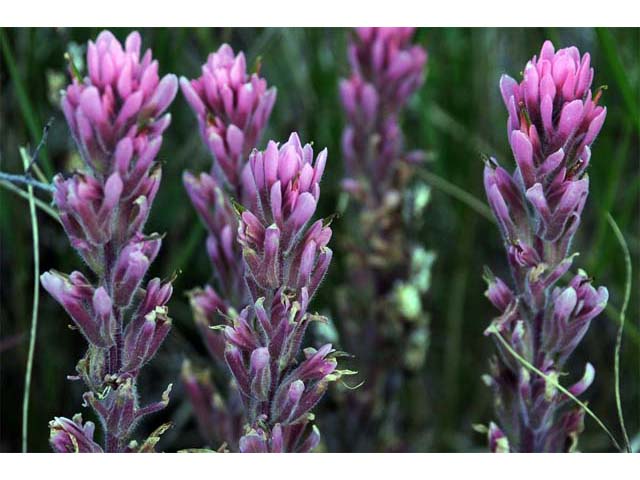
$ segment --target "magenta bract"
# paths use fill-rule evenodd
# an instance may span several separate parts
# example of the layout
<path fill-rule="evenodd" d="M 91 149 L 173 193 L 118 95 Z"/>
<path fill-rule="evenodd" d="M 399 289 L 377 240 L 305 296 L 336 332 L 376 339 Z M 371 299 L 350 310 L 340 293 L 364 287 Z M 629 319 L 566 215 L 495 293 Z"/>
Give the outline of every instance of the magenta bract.
<path fill-rule="evenodd" d="M 180 86 L 185 97 L 198 120 L 201 136 L 215 158 L 214 171 L 222 174 L 220 180 L 225 179 L 233 189 L 239 184 L 241 173 L 249 153 L 256 146 L 267 123 L 276 98 L 276 88 L 267 88 L 267 81 L 256 73 L 248 74 L 244 53 L 240 52 L 236 57 L 230 45 L 224 44 L 215 52 L 210 54 L 207 62 L 202 67 L 202 75 L 198 78 L 190 81 L 182 76 Z"/>
<path fill-rule="evenodd" d="M 155 159 L 162 142 L 162 134 L 171 121 L 166 111 L 177 93 L 176 75 L 158 76 L 158 66 L 149 49 L 141 58 L 141 38 L 137 32 L 130 34 L 123 47 L 110 32 L 104 31 L 88 45 L 87 56 L 88 75 L 82 79 L 75 76 L 75 67 L 71 68 L 73 78 L 63 95 L 61 106 L 87 169 L 66 179 L 59 173 L 54 180 L 55 190 L 54 198 L 63 225 L 72 245 L 92 270 L 97 280 L 95 286 L 80 272 L 67 276 L 51 270 L 41 276 L 42 285 L 65 309 L 90 345 L 84 358 L 79 361 L 76 370 L 89 389 L 84 396 L 85 403 L 93 408 L 101 422 L 105 436 L 104 447 L 98 447 L 92 439 L 94 426 L 88 422 L 83 428 L 79 417 L 72 422 L 65 419 L 56 419 L 51 424 L 51 444 L 55 451 L 100 451 L 113 452 L 134 451 L 130 438 L 139 418 L 166 407 L 170 385 L 160 401 L 143 407 L 139 405 L 136 383 L 139 370 L 155 355 L 171 327 L 166 306 L 172 292 L 171 283 L 153 279 L 143 286 L 144 279 L 161 246 L 161 238 L 158 234 L 144 235 L 143 230 L 160 183 L 161 170 Z"/>
<path fill-rule="evenodd" d="M 488 284 L 487 296 L 501 313 L 487 332 L 503 336 L 513 349 L 548 376 L 559 377 L 567 360 L 585 335 L 592 321 L 606 306 L 608 294 L 606 287 L 594 288 L 586 274 L 580 270 L 566 288 L 555 286 L 572 265 L 574 256 L 569 253 L 571 242 L 578 228 L 589 191 L 589 182 L 586 172 L 591 156 L 591 146 L 604 122 L 606 108 L 599 106 L 600 90 L 594 96 L 590 90 L 593 74 L 588 53 L 581 57 L 576 47 L 556 51 L 548 40 L 543 46 L 539 57 L 534 57 L 525 67 L 523 80 L 519 83 L 505 75 L 500 82 L 500 88 L 509 114 L 508 135 L 517 166 L 512 176 L 493 159 L 488 160 L 484 173 L 485 191 L 503 237 L 515 285 L 512 289 L 489 272 L 486 276 Z M 491 450 L 506 446 L 512 451 L 555 452 L 575 448 L 578 436 L 583 427 L 582 418 L 584 413 L 580 408 L 563 413 L 566 397 L 542 378 L 526 370 L 498 341 L 499 356 L 493 364 L 489 383 L 495 391 L 500 427 L 493 425 L 490 435 Z M 583 393 L 593 381 L 595 370 L 587 363 L 584 378 L 569 389 L 575 395 Z"/>

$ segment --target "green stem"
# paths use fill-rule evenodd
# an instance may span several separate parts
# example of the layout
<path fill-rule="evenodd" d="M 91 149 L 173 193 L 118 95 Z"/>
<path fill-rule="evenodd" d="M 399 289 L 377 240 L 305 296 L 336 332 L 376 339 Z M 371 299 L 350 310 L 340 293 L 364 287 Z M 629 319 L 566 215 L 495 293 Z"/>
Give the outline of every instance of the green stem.
<path fill-rule="evenodd" d="M 433 187 L 449 195 L 463 203 L 494 224 L 495 220 L 489 207 L 479 199 L 456 185 L 437 175 L 424 169 L 420 169 L 416 171 L 419 176 Z"/>
<path fill-rule="evenodd" d="M 46 203 L 34 196 L 33 199 L 37 207 L 46 213 L 52 218 L 56 221 L 60 223 L 60 219 L 58 213 L 51 207 Z M 21 197 L 29 201 L 31 197 L 30 197 L 28 193 L 16 186 L 7 181 L 0 181 L 0 185 L 8 190 Z"/>
<path fill-rule="evenodd" d="M 637 346 L 635 347 L 640 347 L 640 331 L 634 324 L 630 323 L 625 323 L 623 327 L 625 333 L 630 341 L 631 341 Z M 609 302 L 605 308 L 606 313 L 617 322 L 620 323 L 620 314 L 618 310 L 612 305 Z"/>
<path fill-rule="evenodd" d="M 0 171 L 0 180 L 21 184 L 30 185 L 45 191 L 51 192 L 55 192 L 55 187 L 49 183 L 41 182 L 32 178 L 30 175 L 26 174 L 22 175 L 18 175 Z"/>
<path fill-rule="evenodd" d="M 620 354 L 627 307 L 630 299 L 632 278 L 632 264 L 629 250 L 623 235 L 610 213 L 607 213 L 607 219 L 613 230 L 622 249 L 624 256 L 626 273 L 624 298 L 619 317 L 619 326 L 616 339 L 614 358 L 615 392 L 617 412 L 627 451 L 631 453 L 630 441 L 625 424 L 621 400 L 620 389 Z"/>
<path fill-rule="evenodd" d="M 23 399 L 22 420 L 22 452 L 27 453 L 29 401 L 35 347 L 35 343 L 37 330 L 39 298 L 39 272 L 40 268 L 39 261 L 39 237 L 35 198 L 33 192 L 33 186 L 28 184 L 27 188 L 29 199 L 29 206 L 32 228 L 33 250 L 34 274 L 34 284 L 31 327 L 28 356 L 25 377 L 25 386 Z M 23 163 L 25 171 L 29 168 L 30 162 L 30 157 L 24 148 L 20 148 L 20 153 Z"/>

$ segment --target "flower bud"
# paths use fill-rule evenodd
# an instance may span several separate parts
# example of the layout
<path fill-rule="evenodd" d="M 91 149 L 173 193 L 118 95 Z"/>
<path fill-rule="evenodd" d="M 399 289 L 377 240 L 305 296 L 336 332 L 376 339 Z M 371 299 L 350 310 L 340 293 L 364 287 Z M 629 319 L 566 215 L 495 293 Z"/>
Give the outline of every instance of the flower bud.
<path fill-rule="evenodd" d="M 268 453 L 269 449 L 267 439 L 264 431 L 259 429 L 260 430 L 253 430 L 251 431 L 240 439 L 239 448 L 241 453 Z"/>
<path fill-rule="evenodd" d="M 238 385 L 240 391 L 245 397 L 250 398 L 252 397 L 249 377 L 246 369 L 244 360 L 240 349 L 231 343 L 227 343 L 224 355 L 228 366 Z"/>
<path fill-rule="evenodd" d="M 259 400 L 267 400 L 271 384 L 270 356 L 267 347 L 256 348 L 251 354 L 250 361 L 251 391 Z"/>
<path fill-rule="evenodd" d="M 141 283 L 151 263 L 155 258 L 159 250 L 162 241 L 157 237 L 145 237 L 139 234 L 127 246 L 123 248 L 119 255 L 114 276 L 115 286 L 115 296 L 114 300 L 117 305 L 125 307 L 129 305 L 133 297 Z"/>
<path fill-rule="evenodd" d="M 151 360 L 166 337 L 171 327 L 171 320 L 167 315 L 167 308 L 163 306 L 156 306 L 154 310 L 141 317 L 137 317 L 128 324 L 124 333 L 124 358 L 123 362 L 124 366 L 122 371 L 129 372 L 134 372 L 141 368 L 143 365 Z"/>
<path fill-rule="evenodd" d="M 150 51 L 141 59 L 139 33 L 133 32 L 125 43 L 131 47 L 125 49 L 109 31 L 103 31 L 94 42 L 90 42 L 87 51 L 88 76 L 84 80 L 76 79 L 65 90 L 62 100 L 62 107 L 69 126 L 85 161 L 95 172 L 108 173 L 114 170 L 114 151 L 117 165 L 128 164 L 125 152 L 117 148 L 121 139 L 150 133 L 158 137 L 168 125 L 166 117 L 162 115 L 174 98 L 177 90 L 177 78 L 171 74 L 159 80 L 157 73 L 157 62 L 151 60 Z"/>
<path fill-rule="evenodd" d="M 95 429 L 95 425 L 89 421 L 83 424 L 81 414 L 75 414 L 72 420 L 62 417 L 56 417 L 49 423 L 50 435 L 49 441 L 54 451 L 60 453 L 103 453 L 102 449 L 93 439 Z"/>
<path fill-rule="evenodd" d="M 43 286 L 65 309 L 79 329 L 90 343 L 99 347 L 108 347 L 114 343 L 113 336 L 115 325 L 111 312 L 111 300 L 102 286 L 95 291 L 85 277 L 78 272 L 73 272 L 71 276 L 66 276 L 54 271 L 50 271 L 41 275 L 41 282 Z"/>
<path fill-rule="evenodd" d="M 246 61 L 242 52 L 236 56 L 229 45 L 224 44 L 215 52 L 209 55 L 208 61 L 202 68 L 202 76 L 191 81 L 183 77 L 180 80 L 180 88 L 198 120 L 201 136 L 210 149 L 217 163 L 221 175 L 236 192 L 247 155 L 257 144 L 268 120 L 276 98 L 276 88 L 267 89 L 267 82 L 256 73 L 250 75 L 246 69 Z"/>

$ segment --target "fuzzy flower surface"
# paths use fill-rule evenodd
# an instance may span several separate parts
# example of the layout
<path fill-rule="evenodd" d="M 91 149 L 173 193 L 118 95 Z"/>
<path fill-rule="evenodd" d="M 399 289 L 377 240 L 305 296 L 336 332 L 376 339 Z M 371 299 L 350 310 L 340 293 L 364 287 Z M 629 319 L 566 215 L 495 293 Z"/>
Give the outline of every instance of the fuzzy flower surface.
<path fill-rule="evenodd" d="M 337 370 L 336 354 L 329 343 L 318 349 L 305 348 L 300 359 L 304 335 L 310 322 L 322 318 L 308 311 L 310 300 L 328 269 L 332 253 L 327 245 L 331 236 L 331 229 L 321 219 L 309 224 L 315 212 L 320 192 L 319 186 L 325 167 L 327 154 L 325 149 L 315 157 L 311 145 L 302 145 L 295 132 L 283 146 L 270 141 L 265 151 L 254 151 L 249 159 L 252 187 L 247 193 L 248 202 L 240 215 L 238 239 L 242 248 L 246 279 L 251 296 L 251 303 L 239 313 L 225 329 L 225 358 L 239 389 L 246 413 L 248 430 L 240 440 L 240 452 L 304 452 L 314 450 L 320 439 L 319 430 L 311 424 L 313 407 L 320 401 L 329 383 L 347 372 Z"/>
<path fill-rule="evenodd" d="M 94 426 L 90 421 L 83 425 L 79 415 L 72 420 L 57 418 L 51 422 L 51 445 L 55 451 L 96 451 L 115 452 L 136 451 L 140 448 L 131 437 L 140 419 L 165 407 L 168 402 L 170 385 L 160 401 L 144 406 L 140 405 L 136 379 L 141 369 L 157 352 L 172 326 L 166 305 L 172 294 L 172 283 L 155 278 L 147 281 L 145 277 L 161 246 L 161 237 L 157 234 L 145 235 L 143 230 L 160 183 L 161 169 L 155 160 L 162 143 L 162 135 L 170 122 L 170 114 L 165 113 L 177 93 L 178 83 L 174 74 L 159 78 L 157 62 L 149 49 L 141 55 L 141 36 L 136 32 L 131 33 L 123 46 L 109 31 L 103 31 L 94 42 L 89 41 L 86 62 L 89 72 L 83 79 L 71 65 L 72 81 L 62 97 L 62 107 L 73 137 L 85 163 L 85 170 L 68 177 L 58 174 L 54 179 L 54 200 L 71 245 L 91 269 L 93 281 L 77 270 L 68 275 L 52 270 L 41 275 L 41 284 L 66 311 L 89 345 L 87 352 L 77 365 L 77 379 L 85 382 L 84 404 L 92 407 L 100 421 L 104 435 L 104 443 L 99 447 L 93 439 Z"/>
<path fill-rule="evenodd" d="M 202 76 L 190 81 L 183 76 L 179 81 L 184 96 L 197 118 L 201 135 L 205 143 L 215 158 L 214 170 L 220 172 L 229 185 L 232 189 L 239 184 L 242 171 L 248 155 L 257 145 L 267 123 L 276 98 L 276 91 L 274 87 L 268 88 L 267 81 L 256 73 L 248 73 L 244 53 L 235 54 L 229 45 L 224 44 L 217 51 L 210 54 L 207 61 L 202 67 Z"/>
<path fill-rule="evenodd" d="M 484 174 L 485 191 L 501 231 L 513 280 L 513 287 L 487 270 L 487 296 L 500 313 L 486 333 L 500 336 L 520 355 L 550 378 L 558 379 L 563 375 L 566 362 L 587 332 L 592 320 L 602 312 L 609 300 L 606 287 L 595 287 L 586 273 L 580 269 L 564 287 L 559 281 L 571 268 L 575 255 L 570 253 L 572 240 L 579 226 L 589 191 L 589 181 L 586 171 L 591 158 L 591 147 L 606 118 L 606 108 L 599 105 L 601 90 L 593 95 L 591 89 L 594 74 L 588 53 L 581 56 L 576 46 L 558 50 L 547 40 L 542 47 L 540 54 L 527 63 L 520 83 L 505 75 L 499 84 L 509 116 L 507 130 L 516 166 L 512 175 L 491 158 L 487 163 Z M 494 391 L 499 422 L 491 428 L 492 447 L 524 452 L 556 452 L 576 449 L 578 435 L 582 432 L 584 410 L 567 406 L 568 400 L 551 382 L 525 369 L 497 338 L 498 354 L 485 381 Z M 574 395 L 581 395 L 594 380 L 595 368 L 587 362 L 583 378 L 568 389 Z"/>
<path fill-rule="evenodd" d="M 258 72 L 248 72 L 244 52 L 235 53 L 229 45 L 224 44 L 217 51 L 210 54 L 198 78 L 190 80 L 184 77 L 180 78 L 180 86 L 184 97 L 196 117 L 201 137 L 213 160 L 210 171 L 197 174 L 184 172 L 183 183 L 192 203 L 207 231 L 206 250 L 211 261 L 213 276 L 211 283 L 190 292 L 190 300 L 195 322 L 214 364 L 225 369 L 223 334 L 210 328 L 221 323 L 230 315 L 235 315 L 246 305 L 250 298 L 245 279 L 241 245 L 237 241 L 239 221 L 233 202 L 245 204 L 253 183 L 248 162 L 249 155 L 256 148 L 265 129 L 276 99 L 276 87 L 268 87 L 267 82 Z M 217 386 L 204 374 L 204 370 L 187 363 L 183 369 L 183 378 L 204 438 L 212 444 L 225 442 L 232 450 L 238 450 L 241 431 L 237 426 L 245 422 L 235 381 Z M 215 391 L 215 401 L 203 401 L 202 394 Z"/>

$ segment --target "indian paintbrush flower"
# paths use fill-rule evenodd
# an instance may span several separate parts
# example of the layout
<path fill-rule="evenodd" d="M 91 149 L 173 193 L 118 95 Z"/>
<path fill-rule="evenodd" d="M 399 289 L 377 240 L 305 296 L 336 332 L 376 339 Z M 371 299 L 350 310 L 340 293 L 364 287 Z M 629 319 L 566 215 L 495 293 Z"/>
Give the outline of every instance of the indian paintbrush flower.
<path fill-rule="evenodd" d="M 197 117 L 201 135 L 216 161 L 212 170 L 221 174 L 218 181 L 226 180 L 231 188 L 235 189 L 238 184 L 248 155 L 257 145 L 271 113 L 276 97 L 276 88 L 267 88 L 267 81 L 256 73 L 248 74 L 244 52 L 235 56 L 231 47 L 225 43 L 215 52 L 210 54 L 207 61 L 202 67 L 202 75 L 198 78 L 190 81 L 183 77 L 179 80 L 183 94 Z"/>
<path fill-rule="evenodd" d="M 405 106 L 408 99 L 423 83 L 427 54 L 420 46 L 410 44 L 413 28 L 358 28 L 349 47 L 349 58 L 352 69 L 352 76 L 340 82 L 340 97 L 349 123 L 343 133 L 342 143 L 347 172 L 352 177 L 364 176 L 371 179 L 373 191 L 378 195 L 383 194 L 391 182 L 398 159 L 406 155 L 402 150 L 402 137 L 397 116 Z"/>
<path fill-rule="evenodd" d="M 225 307 L 219 309 L 225 313 L 230 306 L 239 307 L 246 300 L 241 251 L 237 241 L 237 228 L 238 222 L 230 198 L 215 179 L 207 173 L 201 173 L 198 177 L 186 171 L 183 176 L 183 183 L 192 202 L 208 232 L 206 247 L 216 279 L 216 295 L 220 295 L 220 301 L 225 303 Z M 212 286 L 207 287 L 212 290 Z"/>
<path fill-rule="evenodd" d="M 486 295 L 501 313 L 486 333 L 500 336 L 513 350 L 550 378 L 559 378 L 568 359 L 586 333 L 592 321 L 606 306 L 608 295 L 606 287 L 593 288 L 591 279 L 582 271 L 574 275 L 567 287 L 557 286 L 558 282 L 571 268 L 575 254 L 570 253 L 571 243 L 579 225 L 589 190 L 589 181 L 586 172 L 591 156 L 591 147 L 605 120 L 606 108 L 599 105 L 601 90 L 593 95 L 591 89 L 593 74 L 588 53 L 582 56 L 575 47 L 558 50 L 548 41 L 543 44 L 539 57 L 535 57 L 526 65 L 521 83 L 505 75 L 500 82 L 500 89 L 509 114 L 507 129 L 516 165 L 512 176 L 493 159 L 488 160 L 484 174 L 485 191 L 503 237 L 514 284 L 512 288 L 488 271 L 485 277 L 488 284 Z M 492 363 L 491 374 L 484 379 L 494 389 L 499 425 L 493 424 L 490 433 L 491 450 L 554 452 L 574 449 L 583 427 L 581 408 L 566 408 L 568 399 L 550 382 L 525 368 L 497 339 L 499 355 Z M 583 393 L 594 380 L 595 370 L 591 364 L 586 364 L 584 378 L 568 389 L 574 396 Z"/>
<path fill-rule="evenodd" d="M 319 184 L 325 167 L 327 156 L 326 149 L 320 152 L 314 162 L 312 149 L 309 144 L 302 146 L 298 137 L 294 132 L 286 144 L 280 147 L 271 140 L 264 152 L 254 151 L 249 160 L 253 181 L 252 188 L 245 193 L 249 203 L 241 214 L 238 238 L 248 272 L 247 279 L 255 301 L 255 292 L 261 289 L 271 289 L 286 286 L 292 288 L 309 287 L 309 296 L 313 295 L 329 264 L 332 251 L 326 247 L 331 237 L 331 229 L 318 220 L 308 230 L 304 229 L 315 211 L 320 192 Z"/>
<path fill-rule="evenodd" d="M 226 346 L 225 357 L 242 397 L 250 430 L 240 440 L 240 450 L 244 452 L 301 452 L 313 450 L 319 441 L 319 431 L 310 424 L 313 417 L 310 411 L 322 397 L 329 383 L 347 372 L 336 371 L 337 362 L 331 345 L 327 344 L 318 349 L 306 348 L 302 362 L 298 358 L 305 332 L 310 322 L 322 318 L 308 312 L 309 302 L 329 266 L 331 251 L 327 246 L 332 230 L 321 219 L 307 227 L 315 212 L 320 191 L 319 185 L 325 166 L 327 154 L 325 149 L 314 159 L 311 145 L 303 146 L 295 132 L 282 147 L 271 141 L 263 152 L 254 151 L 248 161 L 253 183 L 246 195 L 250 200 L 241 213 L 238 234 L 245 264 L 245 275 L 251 295 L 251 303 L 232 319 L 232 324 L 224 329 Z"/>
<path fill-rule="evenodd" d="M 276 98 L 275 87 L 268 88 L 266 80 L 256 72 L 248 73 L 244 53 L 235 54 L 229 45 L 224 44 L 211 55 L 202 67 L 202 75 L 195 80 L 180 79 L 181 90 L 197 119 L 201 137 L 214 158 L 210 173 L 195 174 L 184 172 L 183 182 L 189 196 L 208 232 L 206 248 L 212 264 L 215 279 L 214 284 L 195 289 L 190 294 L 191 304 L 197 326 L 212 358 L 219 365 L 224 365 L 224 340 L 220 333 L 209 328 L 224 321 L 225 316 L 234 315 L 245 306 L 249 298 L 245 279 L 241 248 L 237 240 L 239 222 L 232 202 L 247 203 L 246 192 L 252 188 L 248 160 L 249 154 L 256 147 L 266 126 Z M 237 387 L 231 384 L 225 386 L 229 396 L 218 395 L 218 403 L 202 402 L 202 393 L 211 390 L 213 383 L 204 381 L 203 375 L 187 374 L 182 376 L 189 385 L 187 389 L 199 421 L 201 430 L 209 441 L 226 441 L 230 448 L 237 449 L 239 437 L 233 425 L 244 422 L 238 409 L 234 407 Z M 222 422 L 230 428 L 212 427 L 211 417 L 216 417 L 220 422 L 225 413 L 229 417 Z M 206 414 L 204 405 L 209 405 L 210 411 Z M 193 372 L 190 367 L 185 366 L 185 372 Z"/>
<path fill-rule="evenodd" d="M 350 227 L 342 248 L 347 251 L 349 282 L 340 292 L 341 316 L 347 321 L 345 342 L 356 339 L 348 348 L 361 361 L 365 393 L 351 400 L 348 417 L 340 421 L 345 444 L 357 450 L 401 449 L 400 444 L 407 439 L 407 431 L 400 433 L 399 420 L 374 412 L 386 412 L 401 394 L 397 391 L 407 370 L 417 371 L 422 367 L 428 346 L 428 315 L 423 308 L 423 297 L 427 290 L 430 267 L 434 257 L 413 239 L 424 217 L 423 212 L 429 197 L 429 188 L 415 177 L 415 168 L 425 156 L 422 151 L 406 151 L 400 121 L 409 99 L 423 85 L 427 55 L 421 46 L 412 43 L 413 28 L 359 28 L 354 31 L 348 46 L 348 56 L 351 69 L 350 77 L 341 81 L 339 87 L 340 97 L 347 122 L 342 137 L 342 151 L 347 178 L 343 179 L 342 186 L 350 201 Z M 365 419 L 376 422 L 378 435 L 362 435 L 361 422 Z"/>
<path fill-rule="evenodd" d="M 158 234 L 144 235 L 143 230 L 160 183 L 161 169 L 155 160 L 162 142 L 162 134 L 170 122 L 170 115 L 165 112 L 175 97 L 179 83 L 174 75 L 158 76 L 158 64 L 148 49 L 141 58 L 141 38 L 137 32 L 130 33 L 123 47 L 110 32 L 104 31 L 87 48 L 88 76 L 80 78 L 75 67 L 71 65 L 72 81 L 62 97 L 62 106 L 67 122 L 87 168 L 65 179 L 60 173 L 54 179 L 54 200 L 70 242 L 94 273 L 95 283 L 78 271 L 67 275 L 52 270 L 41 275 L 42 285 L 65 309 L 90 346 L 87 353 L 78 363 L 76 371 L 88 388 L 83 399 L 95 411 L 102 425 L 105 439 L 102 447 L 93 440 L 94 425 L 90 422 L 83 425 L 79 414 L 72 420 L 57 418 L 51 422 L 51 445 L 55 451 L 110 452 L 134 451 L 139 447 L 130 439 L 140 418 L 166 407 L 171 386 L 165 392 L 161 400 L 146 406 L 138 405 L 137 377 L 140 370 L 156 353 L 171 328 L 166 305 L 172 294 L 171 282 L 164 282 L 157 278 L 145 282 L 145 277 L 161 246 L 161 238 Z"/>

